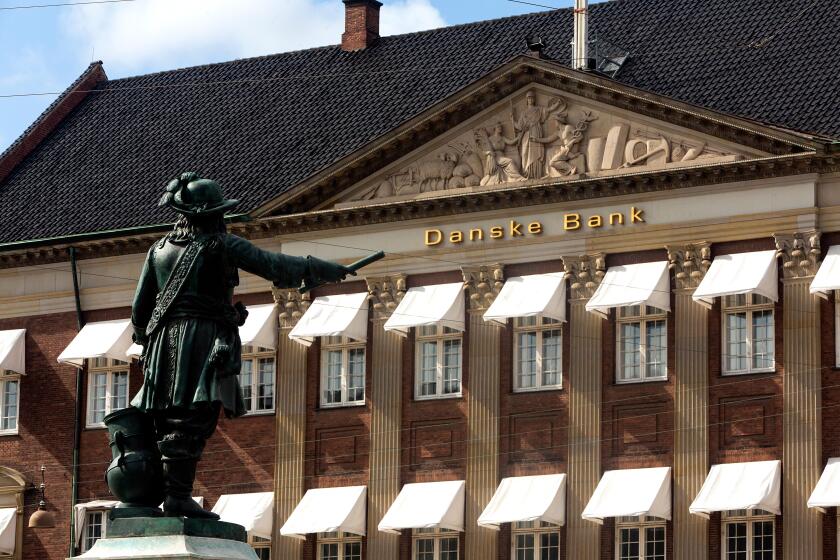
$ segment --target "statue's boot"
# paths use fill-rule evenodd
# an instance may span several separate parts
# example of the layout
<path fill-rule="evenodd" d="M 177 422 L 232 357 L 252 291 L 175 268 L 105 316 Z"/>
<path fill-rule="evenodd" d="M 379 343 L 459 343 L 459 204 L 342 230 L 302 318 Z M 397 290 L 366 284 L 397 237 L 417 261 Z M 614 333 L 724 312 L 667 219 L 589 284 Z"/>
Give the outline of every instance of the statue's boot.
<path fill-rule="evenodd" d="M 163 506 L 163 511 L 167 517 L 185 517 L 218 520 L 220 516 L 204 509 L 195 502 L 192 497 L 193 485 L 196 473 L 197 459 L 189 458 L 181 458 L 175 459 L 164 457 L 163 462 L 166 495 Z"/>

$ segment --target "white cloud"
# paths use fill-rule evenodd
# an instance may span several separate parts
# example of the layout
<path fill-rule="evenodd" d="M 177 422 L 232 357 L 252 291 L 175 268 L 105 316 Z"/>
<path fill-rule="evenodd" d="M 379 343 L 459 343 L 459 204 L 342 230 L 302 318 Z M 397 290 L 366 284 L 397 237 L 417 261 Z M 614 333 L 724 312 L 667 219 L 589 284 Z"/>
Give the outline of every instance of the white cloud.
<path fill-rule="evenodd" d="M 163 69 L 228 59 L 262 55 L 338 43 L 344 28 L 344 5 L 337 0 L 146 0 L 141 2 L 79 6 L 69 11 L 64 24 L 74 43 L 80 49 L 79 56 L 89 61 L 92 48 L 96 59 L 102 59 L 110 73 L 117 74 Z M 381 10 L 381 35 L 411 32 L 445 25 L 443 18 L 429 0 L 387 0 Z"/>

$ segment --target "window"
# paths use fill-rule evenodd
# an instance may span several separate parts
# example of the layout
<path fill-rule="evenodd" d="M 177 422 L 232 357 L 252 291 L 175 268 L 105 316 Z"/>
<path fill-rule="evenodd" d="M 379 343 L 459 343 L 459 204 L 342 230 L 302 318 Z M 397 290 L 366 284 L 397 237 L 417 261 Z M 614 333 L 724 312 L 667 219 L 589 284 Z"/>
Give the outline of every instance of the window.
<path fill-rule="evenodd" d="M 616 560 L 666 560 L 666 532 L 665 521 L 655 517 L 643 516 L 618 517 L 616 525 Z"/>
<path fill-rule="evenodd" d="M 459 556 L 459 536 L 458 532 L 443 529 L 430 528 L 426 529 L 416 529 L 413 531 L 412 546 L 412 560 L 458 560 Z"/>
<path fill-rule="evenodd" d="M 242 356 L 240 376 L 240 384 L 242 389 L 245 406 L 246 414 L 253 414 L 274 412 L 275 362 L 275 351 L 267 348 L 250 346 L 243 346 L 242 351 Z"/>
<path fill-rule="evenodd" d="M 775 542 L 774 529 L 775 517 L 772 513 L 761 510 L 734 510 L 723 513 L 723 560 L 773 560 L 775 556 Z"/>
<path fill-rule="evenodd" d="M 271 556 L 271 540 L 262 537 L 254 536 L 249 536 L 249 543 L 254 550 L 258 559 L 261 560 L 270 560 Z"/>
<path fill-rule="evenodd" d="M 20 385 L 20 376 L 15 374 L 8 373 L 0 370 L 0 435 L 7 434 L 18 434 L 19 395 Z"/>
<path fill-rule="evenodd" d="M 88 414 L 88 427 L 99 427 L 103 425 L 104 416 L 128 406 L 129 363 L 108 358 L 96 358 L 89 361 Z"/>
<path fill-rule="evenodd" d="M 754 294 L 743 294 L 734 296 L 724 296 L 723 301 L 723 374 L 741 374 L 771 371 L 775 368 L 774 353 L 774 303 L 768 298 Z"/>
<path fill-rule="evenodd" d="M 341 532 L 332 532 L 328 533 L 319 533 L 317 538 L 318 560 L 362 560 L 362 537 L 358 535 Z"/>
<path fill-rule="evenodd" d="M 560 560 L 560 529 L 557 525 L 545 522 L 517 522 L 512 525 L 512 560 Z"/>
<path fill-rule="evenodd" d="M 454 329 L 437 325 L 419 327 L 417 331 L 416 352 L 415 399 L 426 399 L 457 396 L 461 396 L 462 360 L 462 333 Z"/>
<path fill-rule="evenodd" d="M 106 535 L 106 524 L 108 516 L 107 511 L 88 511 L 86 515 L 85 525 L 81 545 L 82 552 L 88 551 L 95 543 L 98 540 Z"/>
<path fill-rule="evenodd" d="M 321 396 L 321 405 L 325 407 L 332 407 L 352 405 L 361 405 L 365 403 L 366 342 L 358 341 L 342 336 L 322 337 Z"/>
<path fill-rule="evenodd" d="M 515 354 L 514 377 L 514 391 L 524 391 L 561 388 L 562 384 L 562 348 L 561 325 L 558 321 L 549 318 L 527 317 L 516 319 L 514 325 L 514 342 Z"/>
<path fill-rule="evenodd" d="M 661 380 L 667 378 L 667 312 L 650 306 L 627 306 L 618 308 L 617 331 L 617 383 L 628 383 L 652 380 Z"/>

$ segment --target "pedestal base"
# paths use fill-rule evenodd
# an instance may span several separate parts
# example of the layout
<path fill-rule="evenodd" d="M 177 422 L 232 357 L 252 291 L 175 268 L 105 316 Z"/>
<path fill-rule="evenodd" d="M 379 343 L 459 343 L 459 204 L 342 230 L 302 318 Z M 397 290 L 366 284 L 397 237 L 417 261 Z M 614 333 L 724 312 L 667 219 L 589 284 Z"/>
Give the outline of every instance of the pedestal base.
<path fill-rule="evenodd" d="M 180 518 L 139 518 L 121 519 L 113 519 L 107 537 L 97 541 L 91 549 L 77 558 L 92 560 L 124 560 L 135 559 L 158 560 L 259 560 L 254 551 L 247 543 L 247 536 L 243 527 L 239 525 L 211 520 Z"/>

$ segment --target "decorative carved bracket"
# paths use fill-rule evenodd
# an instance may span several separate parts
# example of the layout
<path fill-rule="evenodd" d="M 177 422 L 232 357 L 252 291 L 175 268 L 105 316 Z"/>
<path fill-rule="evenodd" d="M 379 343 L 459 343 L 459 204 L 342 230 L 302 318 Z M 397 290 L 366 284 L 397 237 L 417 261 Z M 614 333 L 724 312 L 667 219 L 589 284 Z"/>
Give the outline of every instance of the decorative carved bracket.
<path fill-rule="evenodd" d="M 473 312 L 485 311 L 491 305 L 502 288 L 504 284 L 503 264 L 493 264 L 474 267 L 462 267 L 462 271 L 465 284 L 465 289 L 469 296 L 469 310 Z"/>
<path fill-rule="evenodd" d="M 711 252 L 711 245 L 706 242 L 696 242 L 682 245 L 666 246 L 669 262 L 669 268 L 673 271 L 676 284 L 675 288 L 679 290 L 694 289 L 699 285 L 712 263 Z"/>
<path fill-rule="evenodd" d="M 776 242 L 777 256 L 782 262 L 783 278 L 787 280 L 806 278 L 815 275 L 817 270 L 821 252 L 820 245 L 820 232 L 815 230 L 789 234 L 773 234 Z"/>
<path fill-rule="evenodd" d="M 605 253 L 596 253 L 587 255 L 563 257 L 564 267 L 565 272 L 569 277 L 569 283 L 571 294 L 571 299 L 588 299 L 593 295 L 600 283 L 606 273 L 605 258 Z"/>
<path fill-rule="evenodd" d="M 374 320 L 387 320 L 399 304 L 406 293 L 406 274 L 395 274 L 388 276 L 367 277 L 366 279 L 369 294 L 372 302 L 373 316 Z"/>
<path fill-rule="evenodd" d="M 293 328 L 312 303 L 309 293 L 302 294 L 296 289 L 288 289 L 272 288 L 274 299 L 280 308 L 278 317 L 281 328 Z"/>

